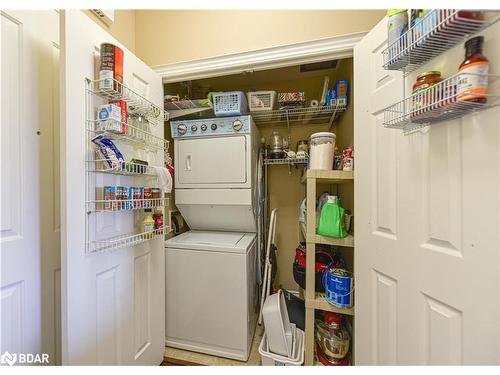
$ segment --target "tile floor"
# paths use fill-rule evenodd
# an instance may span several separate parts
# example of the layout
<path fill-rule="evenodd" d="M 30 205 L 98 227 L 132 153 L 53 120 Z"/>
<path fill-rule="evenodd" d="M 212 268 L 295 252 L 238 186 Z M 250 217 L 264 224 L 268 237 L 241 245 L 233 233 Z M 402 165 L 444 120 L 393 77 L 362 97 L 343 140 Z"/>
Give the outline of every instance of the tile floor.
<path fill-rule="evenodd" d="M 264 327 L 257 325 L 248 361 L 245 362 L 203 354 L 170 347 L 166 347 L 164 355 L 166 362 L 171 358 L 173 363 L 176 360 L 180 362 L 196 364 L 197 365 L 226 366 L 256 366 L 260 365 L 260 356 L 258 352 L 258 347 L 264 332 Z"/>

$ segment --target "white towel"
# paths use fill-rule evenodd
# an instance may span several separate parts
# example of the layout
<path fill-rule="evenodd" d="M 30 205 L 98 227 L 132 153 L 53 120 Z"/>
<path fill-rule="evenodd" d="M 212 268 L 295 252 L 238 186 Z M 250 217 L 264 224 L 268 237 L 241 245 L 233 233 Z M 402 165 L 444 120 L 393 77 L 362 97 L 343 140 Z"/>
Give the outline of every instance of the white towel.
<path fill-rule="evenodd" d="M 167 168 L 163 167 L 156 167 L 155 169 L 158 176 L 158 179 L 160 186 L 164 192 L 165 193 L 171 193 L 173 184 L 172 177 L 170 173 Z"/>

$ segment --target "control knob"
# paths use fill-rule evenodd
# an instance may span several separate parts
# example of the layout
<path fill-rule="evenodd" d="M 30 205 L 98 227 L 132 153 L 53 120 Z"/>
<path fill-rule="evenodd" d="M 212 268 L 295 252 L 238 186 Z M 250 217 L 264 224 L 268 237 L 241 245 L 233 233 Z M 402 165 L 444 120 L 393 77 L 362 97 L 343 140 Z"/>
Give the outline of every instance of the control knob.
<path fill-rule="evenodd" d="M 243 127 L 243 123 L 239 120 L 235 120 L 232 125 L 233 129 L 236 131 L 240 131 L 242 128 Z"/>
<path fill-rule="evenodd" d="M 196 132 L 198 128 L 196 125 L 192 125 L 191 127 L 191 131 L 194 132 Z"/>
<path fill-rule="evenodd" d="M 212 125 L 211 123 L 211 128 L 212 130 L 216 130 L 217 128 L 217 124 L 213 123 Z"/>
<path fill-rule="evenodd" d="M 180 124 L 179 126 L 178 124 L 177 130 L 179 134 L 180 135 L 184 135 L 187 131 L 187 126 L 184 124 Z"/>
<path fill-rule="evenodd" d="M 201 127 L 201 129 L 202 131 L 206 131 L 207 129 L 207 125 L 206 124 L 202 124 Z"/>

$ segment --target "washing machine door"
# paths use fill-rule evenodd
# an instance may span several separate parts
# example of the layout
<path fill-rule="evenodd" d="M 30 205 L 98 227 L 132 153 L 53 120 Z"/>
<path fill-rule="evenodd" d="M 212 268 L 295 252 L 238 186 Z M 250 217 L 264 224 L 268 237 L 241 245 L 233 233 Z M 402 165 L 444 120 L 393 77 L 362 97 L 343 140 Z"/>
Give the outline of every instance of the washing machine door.
<path fill-rule="evenodd" d="M 175 162 L 176 188 L 242 188 L 251 186 L 250 161 L 249 152 L 250 148 L 249 135 L 238 135 L 234 136 L 227 136 L 200 138 L 176 139 L 174 144 L 175 150 Z"/>

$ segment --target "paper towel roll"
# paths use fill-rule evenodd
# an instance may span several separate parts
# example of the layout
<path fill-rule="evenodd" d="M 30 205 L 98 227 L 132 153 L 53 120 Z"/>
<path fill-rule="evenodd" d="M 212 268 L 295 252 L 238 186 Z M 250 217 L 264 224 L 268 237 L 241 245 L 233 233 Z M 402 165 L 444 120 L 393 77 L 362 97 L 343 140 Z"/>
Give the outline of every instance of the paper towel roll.
<path fill-rule="evenodd" d="M 319 105 L 319 101 L 317 100 L 311 100 L 310 105 L 312 107 L 318 107 Z"/>

